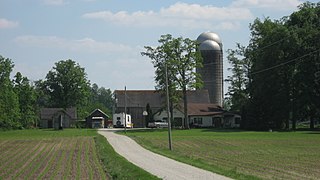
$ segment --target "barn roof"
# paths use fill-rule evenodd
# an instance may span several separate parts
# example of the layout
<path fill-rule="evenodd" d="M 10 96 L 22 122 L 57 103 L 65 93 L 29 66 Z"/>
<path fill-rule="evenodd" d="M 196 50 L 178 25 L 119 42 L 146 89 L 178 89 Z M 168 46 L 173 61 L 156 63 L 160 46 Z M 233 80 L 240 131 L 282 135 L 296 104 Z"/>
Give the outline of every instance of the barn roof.
<path fill-rule="evenodd" d="M 95 109 L 95 110 L 91 112 L 89 116 L 85 117 L 88 118 L 92 116 L 99 116 L 100 115 L 104 117 L 105 118 L 109 118 L 109 116 L 101 110 L 99 109 Z"/>
<path fill-rule="evenodd" d="M 216 104 L 204 103 L 188 103 L 188 115 L 191 116 L 206 116 L 222 114 L 224 113 L 224 111 L 222 107 Z"/>
<path fill-rule="evenodd" d="M 48 119 L 46 120 L 52 119 L 54 115 L 55 115 L 59 112 L 62 112 L 69 116 L 72 119 L 77 119 L 77 115 L 76 108 L 65 108 L 67 109 L 61 108 L 41 108 L 40 111 L 40 115 L 41 119 Z"/>
<path fill-rule="evenodd" d="M 127 107 L 144 107 L 148 104 L 148 102 L 151 107 L 162 107 L 165 102 L 165 97 L 161 92 L 154 90 L 127 90 L 126 93 L 127 99 L 126 101 Z M 194 91 L 187 91 L 187 94 L 188 102 L 193 103 L 209 103 L 209 95 L 207 90 L 198 90 Z M 115 92 L 114 92 L 118 107 L 124 107 L 125 103 L 124 102 L 124 95 L 125 91 L 123 90 L 115 90 Z"/>

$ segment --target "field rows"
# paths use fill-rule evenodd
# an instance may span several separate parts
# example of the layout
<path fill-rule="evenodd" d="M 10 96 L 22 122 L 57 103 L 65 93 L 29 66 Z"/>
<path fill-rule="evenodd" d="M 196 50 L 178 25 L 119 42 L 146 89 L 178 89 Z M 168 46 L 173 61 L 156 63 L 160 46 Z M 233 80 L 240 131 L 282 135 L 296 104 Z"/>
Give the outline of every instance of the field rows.
<path fill-rule="evenodd" d="M 43 139 L 19 140 L 0 140 L 0 149 L 1 153 L 0 160 L 0 179 L 107 179 L 106 175 L 99 161 L 97 156 L 93 137 L 84 137 L 70 137 Z"/>
<path fill-rule="evenodd" d="M 320 175 L 320 134 L 296 133 L 278 133 L 263 133 L 219 132 L 205 133 L 200 130 L 193 130 L 189 131 L 173 131 L 173 152 L 169 152 L 170 156 L 175 156 L 184 159 L 188 162 L 191 160 L 195 162 L 199 162 L 206 166 L 208 170 L 214 171 L 215 167 L 229 171 L 235 171 L 242 174 L 253 176 L 264 179 L 319 179 Z M 168 144 L 166 132 L 139 132 L 132 134 L 134 139 L 148 147 L 162 151 L 167 149 Z"/>

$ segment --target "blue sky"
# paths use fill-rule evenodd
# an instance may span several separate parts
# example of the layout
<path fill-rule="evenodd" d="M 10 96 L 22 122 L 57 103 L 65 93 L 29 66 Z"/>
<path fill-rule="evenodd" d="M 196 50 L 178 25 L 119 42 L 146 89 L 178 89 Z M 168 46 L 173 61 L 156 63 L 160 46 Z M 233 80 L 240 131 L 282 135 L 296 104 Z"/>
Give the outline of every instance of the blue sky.
<path fill-rule="evenodd" d="M 149 58 L 139 55 L 145 45 L 155 46 L 160 36 L 164 34 L 171 34 L 175 37 L 181 36 L 185 38 L 196 39 L 202 32 L 209 31 L 217 33 L 222 40 L 225 58 L 226 50 L 235 48 L 235 43 L 248 44 L 250 32 L 248 26 L 256 18 L 262 19 L 266 17 L 276 20 L 297 10 L 297 5 L 306 1 L 300 0 L 216 0 L 179 1 L 167 0 L 155 1 L 145 0 L 141 1 L 125 0 L 120 1 L 110 0 L 0 0 L 0 55 L 13 60 L 15 64 L 14 73 L 18 71 L 32 80 L 44 79 L 48 71 L 52 69 L 54 63 L 60 60 L 72 59 L 84 67 L 90 81 L 111 90 L 123 89 L 126 84 L 128 89 L 154 89 L 154 69 Z M 230 73 L 226 71 L 229 66 L 226 57 L 224 60 L 224 73 L 225 79 Z"/>

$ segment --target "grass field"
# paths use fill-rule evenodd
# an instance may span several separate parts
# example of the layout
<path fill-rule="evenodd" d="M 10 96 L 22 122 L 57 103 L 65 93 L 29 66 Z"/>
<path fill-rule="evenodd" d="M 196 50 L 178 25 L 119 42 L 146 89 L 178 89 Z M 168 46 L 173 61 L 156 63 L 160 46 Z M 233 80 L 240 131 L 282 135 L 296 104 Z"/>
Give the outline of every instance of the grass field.
<path fill-rule="evenodd" d="M 96 130 L 80 129 L 64 129 L 63 131 L 45 130 L 32 130 L 0 131 L 0 179 L 95 179 L 132 179 L 133 176 L 136 179 L 157 179 L 157 178 L 132 164 L 116 153 L 103 136 L 97 134 Z"/>
<path fill-rule="evenodd" d="M 173 144 L 173 151 L 168 151 L 168 138 L 166 130 L 128 131 L 127 135 L 131 137 L 148 149 L 189 164 L 237 179 L 320 179 L 320 132 L 257 132 L 235 131 L 227 131 L 208 129 L 193 129 L 191 130 L 175 130 L 172 132 Z"/>

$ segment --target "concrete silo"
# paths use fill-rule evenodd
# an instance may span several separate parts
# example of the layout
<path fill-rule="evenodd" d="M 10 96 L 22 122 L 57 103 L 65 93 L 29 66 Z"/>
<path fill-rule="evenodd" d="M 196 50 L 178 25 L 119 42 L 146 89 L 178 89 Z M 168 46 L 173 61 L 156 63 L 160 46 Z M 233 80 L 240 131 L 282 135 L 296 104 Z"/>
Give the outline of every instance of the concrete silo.
<path fill-rule="evenodd" d="M 214 104 L 223 105 L 223 95 L 224 97 L 223 90 L 223 55 L 222 44 L 221 40 L 217 34 L 210 32 L 205 32 L 200 34 L 196 41 L 199 43 L 199 49 L 203 58 L 203 68 L 197 68 L 196 71 L 201 75 L 204 84 L 203 89 L 207 89 L 209 93 L 210 102 Z"/>

